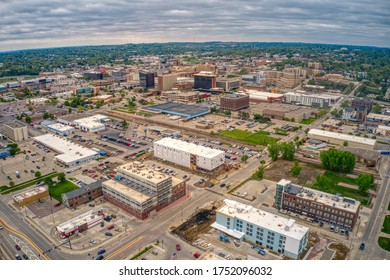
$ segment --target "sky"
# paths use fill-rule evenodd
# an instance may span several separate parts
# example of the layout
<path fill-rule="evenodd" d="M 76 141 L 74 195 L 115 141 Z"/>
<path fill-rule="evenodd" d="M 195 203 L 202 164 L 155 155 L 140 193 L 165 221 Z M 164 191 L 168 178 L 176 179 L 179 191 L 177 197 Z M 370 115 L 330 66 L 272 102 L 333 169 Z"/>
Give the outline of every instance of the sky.
<path fill-rule="evenodd" d="M 164 0 L 0 0 L 0 51 L 67 46 L 163 42 L 245 41 L 272 42 L 298 42 L 339 44 L 390 47 L 390 0 L 239 0 Z"/>

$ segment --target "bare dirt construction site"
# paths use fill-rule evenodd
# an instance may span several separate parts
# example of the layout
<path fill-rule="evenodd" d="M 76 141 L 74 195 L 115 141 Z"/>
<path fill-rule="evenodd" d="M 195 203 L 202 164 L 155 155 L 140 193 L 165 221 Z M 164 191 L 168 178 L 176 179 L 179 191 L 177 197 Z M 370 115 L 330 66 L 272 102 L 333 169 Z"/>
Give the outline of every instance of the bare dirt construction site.
<path fill-rule="evenodd" d="M 211 229 L 210 225 L 215 222 L 216 216 L 215 210 L 221 206 L 223 202 L 216 201 L 209 206 L 211 207 L 203 208 L 199 209 L 192 217 L 182 224 L 173 230 L 172 233 L 188 241 L 188 242 L 192 242 L 196 240 L 200 234 L 207 233 Z"/>
<path fill-rule="evenodd" d="M 301 185 L 305 185 L 314 182 L 317 175 L 322 175 L 324 172 L 324 170 L 318 169 L 302 163 L 299 164 L 302 169 L 301 173 L 297 177 L 293 177 L 290 173 L 291 168 L 294 162 L 292 161 L 280 160 L 275 161 L 268 167 L 264 171 L 264 178 L 270 180 L 277 182 L 282 179 L 286 179 L 291 181 L 296 184 Z"/>

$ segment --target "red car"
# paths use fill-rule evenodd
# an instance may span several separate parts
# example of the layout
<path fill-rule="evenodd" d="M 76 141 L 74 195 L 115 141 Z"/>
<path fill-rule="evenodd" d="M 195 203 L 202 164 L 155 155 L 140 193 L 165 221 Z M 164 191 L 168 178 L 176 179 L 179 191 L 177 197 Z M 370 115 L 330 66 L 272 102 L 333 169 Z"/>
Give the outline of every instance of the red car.
<path fill-rule="evenodd" d="M 197 258 L 201 257 L 200 256 L 200 254 L 198 253 L 194 253 L 194 257 Z"/>
<path fill-rule="evenodd" d="M 179 251 L 181 250 L 181 248 L 180 244 L 176 244 L 176 250 Z"/>

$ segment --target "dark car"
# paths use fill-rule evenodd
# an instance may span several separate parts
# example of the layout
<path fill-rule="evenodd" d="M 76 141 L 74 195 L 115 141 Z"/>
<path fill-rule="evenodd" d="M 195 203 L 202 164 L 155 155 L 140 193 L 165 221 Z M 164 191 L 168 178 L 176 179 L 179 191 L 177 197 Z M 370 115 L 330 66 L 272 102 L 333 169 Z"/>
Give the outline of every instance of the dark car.
<path fill-rule="evenodd" d="M 97 255 L 101 255 L 107 251 L 104 249 L 102 249 L 98 251 L 97 254 Z"/>
<path fill-rule="evenodd" d="M 219 186 L 222 188 L 226 186 L 226 185 L 227 184 L 223 183 Z"/>
<path fill-rule="evenodd" d="M 365 248 L 365 243 L 361 243 L 359 247 L 359 250 L 363 251 Z"/>
<path fill-rule="evenodd" d="M 22 260 L 21 256 L 18 254 L 15 255 L 16 260 Z"/>
<path fill-rule="evenodd" d="M 16 250 L 18 251 L 22 250 L 21 249 L 19 245 L 15 245 Z"/>
<path fill-rule="evenodd" d="M 26 260 L 30 259 L 29 258 L 26 254 L 23 254 L 23 258 Z"/>
<path fill-rule="evenodd" d="M 99 255 L 96 259 L 97 260 L 101 260 L 105 257 L 103 255 Z"/>
<path fill-rule="evenodd" d="M 105 235 L 108 236 L 113 236 L 113 234 L 109 232 L 106 232 Z"/>

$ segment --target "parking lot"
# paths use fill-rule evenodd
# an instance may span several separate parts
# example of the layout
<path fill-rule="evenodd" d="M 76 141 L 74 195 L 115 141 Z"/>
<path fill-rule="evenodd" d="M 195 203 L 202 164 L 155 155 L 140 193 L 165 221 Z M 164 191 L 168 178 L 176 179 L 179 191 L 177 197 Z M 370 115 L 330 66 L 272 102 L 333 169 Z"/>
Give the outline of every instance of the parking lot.
<path fill-rule="evenodd" d="M 42 218 L 49 216 L 50 214 L 58 212 L 64 209 L 64 205 L 53 206 L 57 205 L 58 201 L 53 198 L 46 197 L 38 200 L 27 205 L 28 209 L 37 217 L 41 219 Z"/>
<path fill-rule="evenodd" d="M 43 147 L 39 147 L 35 144 L 34 144 L 32 139 L 23 142 L 18 144 L 20 149 L 21 149 L 21 153 L 14 156 L 10 156 L 5 159 L 0 160 L 0 166 L 1 170 L 0 175 L 0 182 L 8 185 L 12 181 L 17 184 L 30 180 L 35 179 L 34 173 L 38 171 L 43 175 L 47 174 L 56 170 L 57 166 L 53 163 L 54 157 L 54 153 Z M 17 176 L 16 170 L 20 174 Z M 27 153 L 23 154 L 24 149 Z"/>
<path fill-rule="evenodd" d="M 245 203 L 253 201 L 252 205 L 256 207 L 264 206 L 268 207 L 273 205 L 276 187 L 276 183 L 272 181 L 262 179 L 261 181 L 251 180 L 247 182 L 234 192 L 231 194 L 249 201 Z"/>

